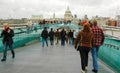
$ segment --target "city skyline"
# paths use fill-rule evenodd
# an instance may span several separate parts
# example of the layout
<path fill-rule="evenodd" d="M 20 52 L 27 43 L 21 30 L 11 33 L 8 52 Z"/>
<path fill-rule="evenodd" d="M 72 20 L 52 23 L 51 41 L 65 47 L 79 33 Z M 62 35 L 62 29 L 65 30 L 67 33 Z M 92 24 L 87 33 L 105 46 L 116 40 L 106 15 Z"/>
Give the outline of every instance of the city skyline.
<path fill-rule="evenodd" d="M 84 17 L 87 13 L 88 17 L 97 16 L 95 15 L 106 17 L 113 17 L 118 13 L 119 13 L 117 9 L 120 9 L 119 6 L 120 8 L 120 0 L 99 0 L 101 1 L 93 0 L 75 0 L 77 1 L 69 0 L 0 0 L 0 18 L 4 19 L 11 18 L 30 18 L 32 14 L 33 15 L 43 15 L 44 18 L 51 18 L 53 17 L 53 13 L 55 13 L 56 17 L 59 18 L 63 18 L 64 16 L 64 14 L 67 8 L 68 5 L 72 13 L 72 15 L 77 14 L 78 18 L 80 18 Z"/>

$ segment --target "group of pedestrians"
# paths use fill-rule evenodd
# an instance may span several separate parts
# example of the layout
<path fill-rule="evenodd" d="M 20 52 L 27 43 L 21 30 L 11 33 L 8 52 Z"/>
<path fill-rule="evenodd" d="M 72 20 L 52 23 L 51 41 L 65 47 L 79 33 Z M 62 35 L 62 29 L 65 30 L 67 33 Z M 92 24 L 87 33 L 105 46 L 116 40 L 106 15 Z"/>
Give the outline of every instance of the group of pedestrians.
<path fill-rule="evenodd" d="M 95 20 L 92 21 L 88 23 L 87 21 L 83 26 L 83 29 L 76 35 L 78 36 L 76 36 L 74 31 L 69 30 L 69 32 L 65 31 L 65 29 L 62 29 L 59 33 L 59 29 L 58 28 L 56 32 L 53 31 L 53 29 L 52 27 L 50 32 L 48 32 L 46 26 L 44 29 L 41 34 L 42 40 L 42 47 L 44 47 L 44 42 L 46 42 L 47 47 L 48 45 L 48 41 L 47 43 L 48 36 L 50 39 L 50 44 L 53 45 L 54 45 L 54 37 L 56 40 L 56 44 L 60 43 L 59 42 L 60 39 L 61 41 L 61 46 L 64 46 L 66 42 L 67 44 L 69 40 L 69 44 L 74 44 L 74 47 L 80 52 L 81 62 L 82 73 L 85 73 L 87 71 L 88 61 L 88 55 L 91 50 L 93 61 L 93 67 L 92 71 L 96 73 L 98 72 L 98 60 L 97 62 L 98 53 L 100 46 L 103 44 L 104 40 L 104 34 L 102 30 L 102 29 L 97 26 L 97 21 Z"/>
<path fill-rule="evenodd" d="M 54 45 L 54 39 L 56 39 L 56 44 L 59 44 L 59 40 L 61 40 L 61 46 L 64 46 L 66 41 L 66 43 L 67 43 L 69 39 L 69 44 L 74 44 L 74 47 L 80 52 L 81 62 L 82 73 L 85 73 L 87 69 L 88 63 L 88 54 L 91 49 L 93 61 L 93 67 L 92 71 L 96 73 L 98 72 L 98 65 L 97 58 L 99 49 L 102 44 L 103 44 L 104 40 L 104 34 L 102 30 L 102 29 L 97 26 L 97 22 L 98 21 L 94 20 L 90 23 L 86 23 L 83 25 L 83 29 L 79 32 L 77 36 L 76 36 L 74 31 L 71 30 L 67 33 L 63 28 L 59 33 L 59 29 L 57 29 L 54 33 L 54 29 L 52 27 L 51 29 L 48 33 L 48 31 L 46 27 L 43 30 L 41 34 L 42 40 L 42 47 L 44 47 L 44 44 L 45 42 L 48 47 L 48 37 L 50 41 L 50 45 Z M 13 41 L 12 37 L 14 36 L 14 32 L 13 30 L 9 28 L 9 24 L 7 22 L 5 25 L 4 23 L 4 28 L 2 32 L 0 37 L 3 37 L 3 45 L 4 47 L 3 58 L 0 60 L 3 61 L 1 62 L 6 61 L 7 51 L 7 47 L 9 47 L 11 51 L 13 60 L 15 57 L 15 53 L 12 46 L 13 45 Z"/>
<path fill-rule="evenodd" d="M 102 30 L 102 29 L 97 26 L 97 22 L 98 21 L 94 20 L 89 24 L 90 23 L 85 23 L 83 26 L 83 28 L 79 33 L 75 41 L 75 43 L 74 47 L 80 52 L 81 62 L 81 66 L 82 70 L 81 71 L 82 73 L 86 73 L 88 64 L 88 54 L 91 49 L 93 61 L 93 67 L 92 71 L 96 73 L 98 72 L 98 64 L 97 60 L 99 48 L 103 43 L 104 41 L 104 34 Z"/>
<path fill-rule="evenodd" d="M 66 29 L 62 29 L 60 32 L 58 28 L 55 32 L 52 27 L 49 33 L 47 29 L 45 26 L 41 34 L 42 40 L 42 47 L 44 47 L 44 44 L 45 42 L 47 47 L 48 45 L 48 37 L 50 41 L 50 45 L 54 45 L 54 41 L 56 38 L 56 44 L 60 43 L 59 42 L 60 39 L 61 41 L 61 46 L 64 46 L 66 42 L 67 44 L 68 42 L 69 40 L 69 44 L 73 45 L 74 43 L 74 35 L 73 37 L 74 34 L 75 33 L 70 30 L 68 33 L 64 30 Z"/>

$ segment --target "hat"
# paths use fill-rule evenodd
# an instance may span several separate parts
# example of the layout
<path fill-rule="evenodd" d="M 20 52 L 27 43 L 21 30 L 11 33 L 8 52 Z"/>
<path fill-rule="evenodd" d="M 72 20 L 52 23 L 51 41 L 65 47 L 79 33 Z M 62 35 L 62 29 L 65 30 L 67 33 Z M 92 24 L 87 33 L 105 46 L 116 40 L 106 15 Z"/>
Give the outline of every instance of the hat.
<path fill-rule="evenodd" d="M 87 23 L 87 21 L 85 20 L 83 21 L 82 22 L 83 25 Z"/>

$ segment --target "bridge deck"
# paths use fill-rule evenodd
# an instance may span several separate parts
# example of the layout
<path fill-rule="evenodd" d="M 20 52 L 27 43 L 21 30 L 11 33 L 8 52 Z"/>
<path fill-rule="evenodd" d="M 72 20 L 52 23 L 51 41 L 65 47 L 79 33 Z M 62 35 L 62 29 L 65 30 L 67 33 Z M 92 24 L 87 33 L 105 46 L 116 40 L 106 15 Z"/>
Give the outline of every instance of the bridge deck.
<path fill-rule="evenodd" d="M 11 58 L 11 54 L 12 53 L 8 52 L 8 57 L 6 62 L 0 62 L 0 73 L 81 73 L 80 58 L 79 53 L 73 48 L 74 47 L 69 45 L 63 46 L 58 45 L 52 46 L 51 46 L 43 48 L 41 47 L 41 43 L 35 42 L 37 43 L 33 43 L 23 47 L 21 47 L 17 49 L 15 49 L 16 54 L 16 58 L 14 59 Z M 104 65 L 104 64 L 99 61 L 99 72 L 97 73 L 114 73 L 114 72 Z M 89 64 L 87 73 L 92 73 L 92 60 L 90 55 L 89 57 Z M 2 58 L 2 52 L 0 55 Z"/>

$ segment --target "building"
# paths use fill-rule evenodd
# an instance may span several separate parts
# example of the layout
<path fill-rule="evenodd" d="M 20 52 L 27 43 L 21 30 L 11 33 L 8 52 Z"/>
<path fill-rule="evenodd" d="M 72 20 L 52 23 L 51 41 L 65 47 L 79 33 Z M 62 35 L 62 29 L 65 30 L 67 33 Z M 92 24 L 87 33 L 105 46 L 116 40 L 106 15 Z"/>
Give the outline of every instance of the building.
<path fill-rule="evenodd" d="M 55 17 L 55 13 L 53 13 L 53 19 L 57 18 Z"/>
<path fill-rule="evenodd" d="M 77 15 L 75 14 L 74 13 L 74 18 L 77 19 Z"/>
<path fill-rule="evenodd" d="M 4 23 L 15 24 L 21 24 L 29 22 L 28 21 L 28 19 L 27 18 L 24 18 L 20 19 L 1 19 L 0 21 L 0 25 L 3 25 Z"/>
<path fill-rule="evenodd" d="M 65 10 L 64 19 L 66 21 L 72 21 L 73 17 L 73 16 L 68 6 L 66 12 Z"/>
<path fill-rule="evenodd" d="M 102 27 L 103 26 L 109 25 L 109 22 L 108 22 L 110 19 L 110 17 L 102 17 L 94 16 L 96 17 L 92 17 L 92 20 L 94 20 L 94 19 L 97 20 L 98 26 Z"/>
<path fill-rule="evenodd" d="M 117 20 L 117 26 L 120 27 L 120 20 Z"/>
<path fill-rule="evenodd" d="M 117 22 L 117 26 L 120 27 L 120 15 L 117 15 L 116 18 Z"/>
<path fill-rule="evenodd" d="M 31 19 L 37 19 L 35 20 L 42 19 L 43 19 L 43 15 L 33 15 L 32 14 Z"/>
<path fill-rule="evenodd" d="M 84 20 L 88 21 L 86 20 L 88 20 L 88 16 L 86 14 L 84 17 Z"/>
<path fill-rule="evenodd" d="M 109 26 L 117 26 L 117 21 L 115 20 L 109 20 L 108 23 Z"/>
<path fill-rule="evenodd" d="M 39 23 L 42 19 L 43 21 L 43 15 L 32 15 L 30 19 L 32 22 L 33 23 Z"/>

